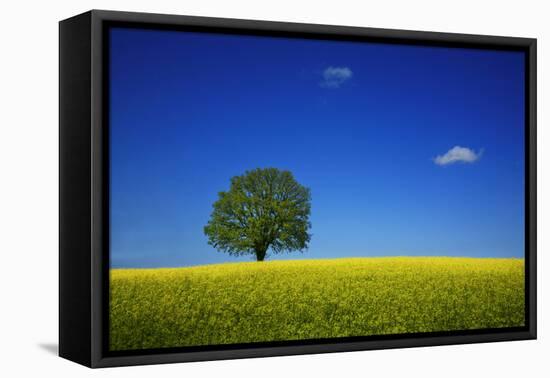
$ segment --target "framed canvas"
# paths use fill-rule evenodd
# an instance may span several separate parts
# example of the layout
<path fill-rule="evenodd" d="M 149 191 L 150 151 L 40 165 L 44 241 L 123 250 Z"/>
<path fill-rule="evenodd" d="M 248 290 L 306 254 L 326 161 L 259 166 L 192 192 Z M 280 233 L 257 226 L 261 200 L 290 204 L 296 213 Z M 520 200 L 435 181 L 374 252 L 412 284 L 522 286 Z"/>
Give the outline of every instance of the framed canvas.
<path fill-rule="evenodd" d="M 94 10 L 60 22 L 60 144 L 59 355 L 89 367 L 100 367 L 529 339 L 536 339 L 536 39 L 102 11 Z"/>

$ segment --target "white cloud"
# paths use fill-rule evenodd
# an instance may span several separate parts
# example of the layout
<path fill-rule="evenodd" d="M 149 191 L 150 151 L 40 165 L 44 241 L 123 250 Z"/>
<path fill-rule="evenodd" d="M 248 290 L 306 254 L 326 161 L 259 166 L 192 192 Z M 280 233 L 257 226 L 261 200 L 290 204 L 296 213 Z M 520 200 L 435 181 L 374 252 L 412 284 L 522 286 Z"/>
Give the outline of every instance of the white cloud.
<path fill-rule="evenodd" d="M 323 80 L 319 85 L 326 88 L 337 88 L 341 86 L 344 82 L 350 79 L 354 75 L 350 68 L 346 67 L 336 67 L 330 66 L 325 69 L 322 74 Z"/>
<path fill-rule="evenodd" d="M 438 155 L 434 160 L 435 164 L 442 166 L 459 162 L 468 163 L 472 163 L 480 159 L 480 158 L 484 150 L 481 150 L 477 153 L 471 149 L 465 147 L 455 146 L 448 151 L 443 155 Z"/>

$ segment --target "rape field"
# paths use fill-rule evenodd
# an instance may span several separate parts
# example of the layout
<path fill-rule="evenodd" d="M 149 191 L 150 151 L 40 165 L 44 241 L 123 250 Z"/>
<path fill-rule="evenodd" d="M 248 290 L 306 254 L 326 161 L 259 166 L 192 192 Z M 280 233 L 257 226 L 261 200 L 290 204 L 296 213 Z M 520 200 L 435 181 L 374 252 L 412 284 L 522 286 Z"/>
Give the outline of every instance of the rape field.
<path fill-rule="evenodd" d="M 318 260 L 296 260 L 222 264 L 180 268 L 144 269 L 111 269 L 110 294 L 110 350 L 122 350 L 310 339 L 523 326 L 524 322 L 524 259 L 428 257 L 381 257 L 377 258 L 349 258 Z"/>

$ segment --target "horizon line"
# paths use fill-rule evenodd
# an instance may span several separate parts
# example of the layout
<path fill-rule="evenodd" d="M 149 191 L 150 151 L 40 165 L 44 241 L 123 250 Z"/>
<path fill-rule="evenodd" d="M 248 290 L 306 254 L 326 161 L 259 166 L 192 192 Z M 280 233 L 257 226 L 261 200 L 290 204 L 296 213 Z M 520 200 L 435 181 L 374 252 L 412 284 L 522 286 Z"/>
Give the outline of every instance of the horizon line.
<path fill-rule="evenodd" d="M 378 256 L 363 256 L 335 257 L 304 259 L 279 259 L 260 261 L 229 261 L 217 263 L 198 264 L 188 265 L 163 266 L 153 267 L 109 267 L 109 270 L 122 270 L 124 269 L 129 270 L 162 269 L 178 269 L 185 268 L 202 267 L 218 265 L 240 264 L 259 263 L 283 262 L 294 261 L 316 261 L 354 259 L 377 259 L 386 258 L 390 259 L 401 258 L 409 258 L 413 259 L 422 258 L 438 258 L 461 259 L 481 259 L 518 260 L 525 260 L 525 257 L 503 257 L 479 256 L 475 257 L 469 256 L 430 255 L 397 255 L 385 256 L 382 255 Z"/>

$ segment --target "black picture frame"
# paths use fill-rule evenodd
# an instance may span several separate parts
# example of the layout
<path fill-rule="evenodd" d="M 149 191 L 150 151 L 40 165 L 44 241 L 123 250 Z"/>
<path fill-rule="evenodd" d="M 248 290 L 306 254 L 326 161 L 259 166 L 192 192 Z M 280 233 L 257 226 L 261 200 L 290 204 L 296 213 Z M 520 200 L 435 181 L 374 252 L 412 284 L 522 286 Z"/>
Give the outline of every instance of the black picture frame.
<path fill-rule="evenodd" d="M 396 30 L 183 16 L 93 10 L 62 21 L 59 25 L 59 125 L 60 129 L 59 142 L 59 213 L 59 356 L 90 367 L 102 367 L 304 354 L 517 340 L 536 339 L 536 43 L 536 39 Z M 114 25 L 135 26 L 143 28 L 198 31 L 340 40 L 345 40 L 522 51 L 526 58 L 525 87 L 525 152 L 525 212 L 526 326 L 519 328 L 448 332 L 406 335 L 358 337 L 352 338 L 167 349 L 126 352 L 109 352 L 107 347 L 109 255 L 108 192 L 109 164 L 108 147 L 108 73 L 106 66 L 108 51 L 107 28 Z"/>

